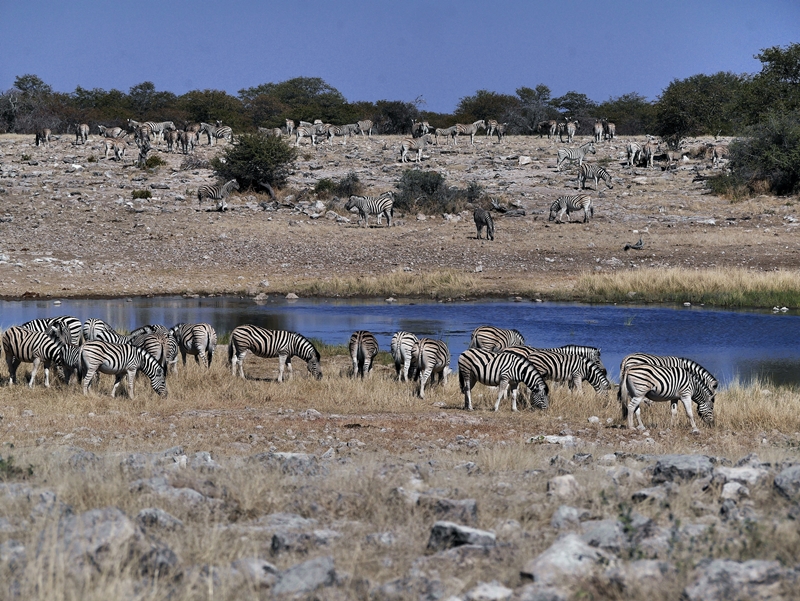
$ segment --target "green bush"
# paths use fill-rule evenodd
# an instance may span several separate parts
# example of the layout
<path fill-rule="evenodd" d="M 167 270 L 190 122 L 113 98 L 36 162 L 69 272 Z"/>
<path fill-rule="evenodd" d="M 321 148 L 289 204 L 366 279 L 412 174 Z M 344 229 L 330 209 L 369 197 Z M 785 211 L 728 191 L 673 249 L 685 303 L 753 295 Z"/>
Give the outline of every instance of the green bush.
<path fill-rule="evenodd" d="M 152 194 L 150 190 L 132 190 L 132 199 L 148 199 L 152 198 Z"/>
<path fill-rule="evenodd" d="M 355 172 L 350 172 L 341 180 L 336 185 L 335 193 L 342 197 L 348 198 L 352 195 L 358 195 L 362 193 L 364 188 L 358 176 Z"/>
<path fill-rule="evenodd" d="M 9 456 L 4 460 L 0 455 L 0 481 L 5 481 L 14 478 L 25 478 L 33 475 L 33 466 L 29 465 L 26 469 L 21 468 L 15 465 L 13 456 Z"/>
<path fill-rule="evenodd" d="M 155 169 L 159 167 L 167 164 L 167 162 L 158 155 L 151 155 L 146 159 L 145 166 L 146 169 Z"/>
<path fill-rule="evenodd" d="M 281 138 L 275 137 L 266 137 L 256 134 L 244 134 L 237 137 L 237 144 L 226 147 L 221 156 L 214 157 L 210 162 L 211 166 L 222 180 L 237 179 L 243 188 L 254 187 L 262 184 L 279 187 L 285 183 L 290 167 L 295 160 L 297 155 L 296 150 Z"/>
<path fill-rule="evenodd" d="M 336 188 L 336 182 L 329 178 L 322 178 L 315 184 L 314 191 L 318 197 L 322 198 L 326 198 L 332 195 Z"/>
<path fill-rule="evenodd" d="M 429 214 L 446 213 L 457 213 L 465 209 L 468 202 L 476 202 L 483 194 L 483 189 L 475 182 L 471 182 L 466 190 L 447 186 L 445 179 L 439 172 L 431 171 L 408 170 L 403 173 L 397 186 L 399 190 L 395 197 L 394 207 L 405 212 L 421 212 Z"/>

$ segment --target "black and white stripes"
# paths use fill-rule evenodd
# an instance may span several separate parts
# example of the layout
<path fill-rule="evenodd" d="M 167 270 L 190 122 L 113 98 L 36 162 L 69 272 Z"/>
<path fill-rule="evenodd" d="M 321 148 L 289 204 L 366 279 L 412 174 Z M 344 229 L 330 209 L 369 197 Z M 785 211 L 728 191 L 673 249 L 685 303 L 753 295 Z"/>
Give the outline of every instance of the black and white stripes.
<path fill-rule="evenodd" d="M 49 371 L 51 366 L 60 364 L 61 358 L 61 342 L 45 333 L 33 331 L 22 327 L 11 327 L 4 331 L 2 337 L 2 346 L 9 373 L 9 384 L 17 384 L 16 371 L 22 362 L 34 363 L 28 387 L 33 387 L 39 365 L 43 363 L 45 374 L 45 386 L 49 388 Z"/>
<path fill-rule="evenodd" d="M 471 389 L 477 381 L 488 386 L 499 386 L 499 394 L 493 410 L 498 411 L 501 400 L 506 397 L 510 387 L 512 395 L 512 411 L 517 411 L 517 387 L 519 383 L 524 383 L 531 393 L 531 401 L 534 406 L 543 409 L 548 408 L 548 388 L 543 379 L 532 363 L 521 355 L 506 351 L 497 353 L 477 348 L 470 348 L 460 355 L 458 362 L 460 388 L 465 398 L 464 408 L 469 411 L 473 410 L 471 395 Z"/>
<path fill-rule="evenodd" d="M 206 198 L 217 201 L 217 205 L 216 210 L 223 211 L 227 208 L 226 198 L 232 190 L 238 190 L 240 187 L 237 180 L 233 179 L 223 184 L 199 186 L 197 194 L 199 204 Z"/>
<path fill-rule="evenodd" d="M 128 380 L 128 389 L 130 398 L 134 399 L 134 382 L 137 371 L 142 371 L 150 380 L 153 390 L 162 397 L 167 394 L 165 379 L 165 372 L 153 357 L 141 348 L 127 344 L 118 344 L 100 341 L 91 341 L 85 343 L 81 348 L 81 363 L 79 371 L 84 394 L 88 394 L 88 390 L 97 372 L 116 375 L 111 394 L 113 398 L 120 383 L 127 373 Z"/>
<path fill-rule="evenodd" d="M 481 240 L 481 233 L 483 228 L 485 227 L 487 240 L 494 240 L 494 222 L 490 212 L 482 208 L 478 207 L 473 211 L 473 217 L 477 230 L 477 238 Z"/>
<path fill-rule="evenodd" d="M 474 145 L 474 137 L 479 129 L 486 129 L 486 124 L 484 120 L 479 120 L 469 124 L 455 124 L 456 129 L 454 138 L 454 142 L 457 146 L 457 141 L 456 139 L 458 135 L 469 135 L 471 145 Z"/>
<path fill-rule="evenodd" d="M 418 339 L 416 335 L 405 331 L 398 331 L 393 336 L 391 340 L 391 354 L 394 360 L 398 381 L 414 379 L 416 374 L 416 364 L 412 364 L 412 356 L 414 347 L 418 344 Z"/>
<path fill-rule="evenodd" d="M 201 123 L 199 132 L 200 134 L 205 133 L 207 137 L 209 145 L 214 145 L 217 139 L 224 139 L 232 143 L 232 129 L 228 126 L 221 125 L 221 122 L 217 122 L 217 124 L 213 125 L 206 123 Z"/>
<path fill-rule="evenodd" d="M 379 346 L 376 338 L 371 332 L 364 330 L 360 330 L 353 333 L 350 338 L 348 347 L 353 367 L 353 377 L 359 376 L 363 379 L 365 375 L 369 374 L 373 366 L 373 362 L 379 351 Z"/>
<path fill-rule="evenodd" d="M 377 197 L 369 196 L 351 196 L 345 205 L 345 210 L 357 209 L 359 213 L 359 222 L 363 222 L 362 226 L 367 228 L 368 215 L 377 215 L 377 219 L 378 225 L 381 225 L 382 218 L 385 214 L 387 220 L 387 224 L 390 228 L 392 224 L 393 213 L 394 195 L 390 190 Z"/>
<path fill-rule="evenodd" d="M 583 164 L 583 160 L 587 154 L 596 154 L 596 150 L 593 142 L 589 141 L 577 148 L 560 148 L 557 153 L 557 171 L 560 171 L 562 163 L 567 159 L 571 162 L 578 161 L 579 166 Z"/>
<path fill-rule="evenodd" d="M 493 326 L 486 325 L 475 328 L 472 333 L 469 348 L 477 348 L 497 352 L 511 346 L 520 346 L 525 344 L 524 338 L 518 330 L 514 329 L 504 329 Z"/>
<path fill-rule="evenodd" d="M 290 376 L 292 372 L 291 358 L 296 355 L 307 362 L 308 371 L 319 380 L 322 376 L 320 361 L 320 353 L 310 341 L 300 334 L 282 330 L 269 330 L 253 325 L 241 325 L 232 331 L 228 349 L 228 358 L 234 377 L 237 372 L 237 364 L 239 375 L 244 379 L 243 362 L 248 351 L 259 357 L 278 357 L 279 361 L 278 383 L 283 381 L 284 366 L 288 367 Z"/>
<path fill-rule="evenodd" d="M 584 213 L 583 223 L 588 222 L 593 213 L 593 208 L 591 198 L 583 194 L 571 195 L 562 196 L 552 203 L 550 208 L 549 221 L 555 220 L 558 223 L 563 223 L 563 219 L 566 214 L 568 220 L 571 213 L 577 212 L 582 210 Z"/>
<path fill-rule="evenodd" d="M 600 178 L 605 181 L 608 188 L 613 189 L 612 177 L 608 171 L 603 166 L 593 163 L 584 162 L 579 166 L 577 182 L 578 184 L 578 189 L 585 189 L 585 184 L 587 179 L 594 179 L 596 191 L 598 188 Z"/>
<path fill-rule="evenodd" d="M 199 365 L 201 361 L 210 369 L 217 343 L 217 335 L 213 327 L 207 323 L 198 323 L 194 324 L 178 323 L 169 330 L 177 341 L 178 349 L 181 355 L 183 364 L 185 367 L 187 354 L 194 355 L 196 363 Z"/>

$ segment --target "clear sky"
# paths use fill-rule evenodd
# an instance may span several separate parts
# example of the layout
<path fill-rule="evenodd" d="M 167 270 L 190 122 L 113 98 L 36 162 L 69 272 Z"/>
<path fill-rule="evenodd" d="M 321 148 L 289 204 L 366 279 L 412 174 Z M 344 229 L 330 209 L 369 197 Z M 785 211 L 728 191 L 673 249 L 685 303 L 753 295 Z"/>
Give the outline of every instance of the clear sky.
<path fill-rule="evenodd" d="M 221 89 L 235 95 L 242 88 L 303 76 L 320 77 L 344 94 L 348 101 L 388 99 L 410 101 L 422 95 L 425 111 L 452 112 L 460 98 L 482 89 L 511 94 L 519 87 L 546 84 L 555 97 L 573 89 L 598 102 L 633 91 L 653 99 L 675 78 L 726 71 L 751 74 L 761 67 L 752 56 L 764 47 L 800 42 L 800 1 L 796 0 L 607 0 L 495 0 L 491 2 L 466 0 L 260 0 L 0 0 L 0 90 L 10 89 L 16 76 L 33 73 L 60 92 L 72 92 L 77 87 L 127 90 L 140 82 L 153 81 L 157 89 L 181 94 L 192 89 Z"/>

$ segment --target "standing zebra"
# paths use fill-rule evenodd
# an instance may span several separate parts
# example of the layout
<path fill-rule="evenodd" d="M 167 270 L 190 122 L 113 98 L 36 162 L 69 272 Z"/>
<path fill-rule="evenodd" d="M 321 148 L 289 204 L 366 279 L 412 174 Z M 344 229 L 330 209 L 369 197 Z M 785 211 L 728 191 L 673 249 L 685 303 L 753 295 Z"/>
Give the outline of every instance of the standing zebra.
<path fill-rule="evenodd" d="M 559 137 L 559 141 L 563 144 L 563 136 L 566 130 L 566 122 L 558 122 L 556 126 L 557 133 Z"/>
<path fill-rule="evenodd" d="M 223 184 L 209 185 L 202 186 L 197 190 L 198 202 L 201 204 L 204 198 L 218 201 L 216 211 L 223 211 L 227 209 L 227 204 L 226 199 L 232 190 L 239 190 L 240 186 L 235 178 Z"/>
<path fill-rule="evenodd" d="M 594 142 L 599 143 L 603 138 L 604 134 L 604 130 L 603 123 L 600 119 L 596 119 L 593 128 Z"/>
<path fill-rule="evenodd" d="M 232 142 L 232 129 L 228 126 L 222 126 L 220 121 L 217 125 L 213 125 L 201 122 L 200 127 L 199 134 L 206 133 L 209 145 L 214 145 L 217 139 L 226 139 L 229 143 Z"/>
<path fill-rule="evenodd" d="M 363 222 L 362 227 L 367 227 L 368 216 L 372 214 L 377 215 L 377 219 L 378 225 L 381 225 L 383 215 L 387 217 L 387 227 L 391 227 L 392 223 L 393 213 L 394 195 L 390 190 L 377 197 L 352 195 L 344 206 L 347 211 L 357 207 L 359 214 L 359 222 Z"/>
<path fill-rule="evenodd" d="M 76 132 L 76 144 L 86 144 L 88 140 L 89 132 L 89 125 L 84 123 L 82 124 L 75 124 Z"/>
<path fill-rule="evenodd" d="M 36 131 L 35 136 L 35 145 L 38 146 L 41 144 L 46 145 L 44 146 L 49 147 L 51 139 L 51 130 L 47 128 L 43 128 Z"/>
<path fill-rule="evenodd" d="M 374 125 L 371 120 L 363 120 L 356 123 L 357 127 L 362 136 L 366 135 L 367 137 L 371 137 L 372 131 Z"/>
<path fill-rule="evenodd" d="M 9 373 L 9 383 L 13 385 L 17 383 L 16 373 L 20 363 L 25 362 L 34 363 L 28 387 L 33 388 L 36 374 L 40 364 L 44 364 L 45 380 L 45 387 L 49 387 L 49 372 L 51 365 L 60 366 L 61 358 L 61 349 L 62 343 L 49 335 L 42 332 L 36 332 L 20 327 L 10 327 L 2 334 L 2 345 Z"/>
<path fill-rule="evenodd" d="M 121 161 L 124 156 L 127 144 L 123 138 L 105 138 L 103 143 L 105 151 L 105 159 L 108 159 L 109 153 L 112 153 L 116 161 Z"/>
<path fill-rule="evenodd" d="M 286 131 L 288 135 L 292 134 L 295 128 L 295 124 L 294 120 L 286 119 Z"/>
<path fill-rule="evenodd" d="M 134 399 L 134 384 L 136 373 L 141 370 L 150 380 L 152 388 L 158 395 L 163 396 L 167 395 L 164 371 L 155 359 L 143 349 L 127 344 L 118 344 L 100 341 L 91 341 L 85 343 L 81 348 L 81 358 L 80 373 L 84 395 L 88 395 L 88 390 L 96 373 L 112 374 L 116 376 L 111 394 L 113 398 L 121 381 L 127 373 L 129 398 Z"/>
<path fill-rule="evenodd" d="M 613 189 L 612 177 L 608 171 L 603 167 L 595 163 L 587 163 L 589 162 L 580 164 L 578 172 L 578 189 L 585 189 L 585 183 L 587 178 L 594 179 L 595 183 L 595 190 L 598 189 L 600 179 L 604 180 L 609 189 Z"/>
<path fill-rule="evenodd" d="M 450 360 L 450 352 L 445 342 L 428 338 L 421 338 L 412 351 L 412 357 L 416 359 L 417 368 L 420 375 L 420 385 L 419 394 L 420 398 L 424 399 L 424 391 L 425 385 L 429 378 L 433 385 L 437 372 L 439 375 L 439 382 L 446 386 L 447 382 L 447 377 L 451 370 L 449 366 Z"/>
<path fill-rule="evenodd" d="M 464 410 L 473 411 L 471 391 L 476 381 L 488 386 L 499 386 L 499 394 L 493 410 L 498 411 L 501 400 L 507 396 L 510 386 L 512 401 L 512 411 L 517 412 L 518 383 L 523 383 L 530 389 L 532 405 L 545 410 L 548 406 L 548 388 L 542 377 L 531 362 L 520 355 L 508 352 L 496 353 L 478 348 L 469 348 L 460 355 L 458 362 L 460 388 L 465 398 Z"/>
<path fill-rule="evenodd" d="M 724 159 L 727 160 L 729 157 L 729 147 L 726 145 L 714 145 L 712 152 L 712 165 L 715 169 L 719 165 L 720 161 Z"/>
<path fill-rule="evenodd" d="M 660 149 L 659 145 L 651 143 L 653 141 L 649 141 L 641 148 L 641 159 L 645 164 L 646 167 L 653 168 L 654 156 L 658 153 Z"/>
<path fill-rule="evenodd" d="M 506 132 L 508 123 L 499 123 L 495 128 L 495 132 L 498 138 L 498 143 L 504 139 Z"/>
<path fill-rule="evenodd" d="M 583 160 L 587 154 L 596 154 L 596 150 L 593 142 L 590 141 L 576 148 L 559 148 L 557 154 L 557 171 L 561 171 L 561 166 L 564 161 L 568 160 L 571 162 L 578 161 L 579 166 L 583 164 Z"/>
<path fill-rule="evenodd" d="M 109 342 L 117 344 L 126 344 L 129 339 L 118 333 L 110 325 L 99 319 L 93 318 L 88 318 L 83 325 L 83 337 L 85 341 L 100 341 Z"/>
<path fill-rule="evenodd" d="M 452 126 L 447 128 L 436 128 L 434 131 L 435 144 L 438 145 L 439 136 L 443 136 L 446 137 L 455 144 L 455 138 L 457 130 L 456 126 Z"/>
<path fill-rule="evenodd" d="M 584 214 L 583 222 L 586 223 L 590 220 L 590 214 L 593 218 L 593 205 L 590 197 L 583 194 L 562 196 L 552 203 L 550 208 L 549 221 L 555 220 L 558 223 L 563 223 L 563 218 L 566 214 L 567 220 L 570 220 L 569 215 L 573 212 L 577 212 L 583 210 Z"/>
<path fill-rule="evenodd" d="M 398 331 L 393 336 L 391 340 L 391 354 L 394 359 L 398 381 L 409 380 L 409 375 L 413 380 L 415 375 L 416 365 L 412 366 L 412 355 L 414 347 L 418 344 L 418 339 L 414 334 L 404 331 Z"/>
<path fill-rule="evenodd" d="M 679 367 L 688 371 L 696 378 L 704 384 L 714 393 L 716 393 L 719 382 L 708 370 L 698 363 L 688 358 L 673 356 L 664 356 L 642 353 L 634 353 L 623 358 L 620 367 L 620 380 L 622 381 L 627 370 L 634 365 L 646 364 L 664 367 Z M 677 401 L 672 403 L 672 411 L 674 416 L 677 410 Z"/>
<path fill-rule="evenodd" d="M 291 358 L 296 355 L 307 362 L 308 371 L 317 379 L 321 379 L 320 353 L 312 343 L 302 335 L 292 332 L 280 330 L 269 330 L 250 324 L 237 327 L 232 331 L 228 348 L 228 359 L 235 377 L 237 364 L 240 376 L 244 379 L 243 361 L 248 351 L 252 351 L 254 355 L 261 357 L 278 357 L 279 361 L 278 383 L 283 381 L 284 366 L 288 367 L 290 377 L 292 373 Z"/>
<path fill-rule="evenodd" d="M 572 143 L 574 137 L 577 132 L 579 125 L 578 121 L 568 121 L 565 126 L 568 139 L 568 143 Z"/>
<path fill-rule="evenodd" d="M 355 135 L 356 125 L 351 124 L 340 126 L 334 126 L 332 125 L 327 128 L 327 135 L 329 143 L 332 145 L 334 136 L 338 136 L 343 137 L 342 145 L 346 145 L 347 138 L 351 135 Z"/>
<path fill-rule="evenodd" d="M 266 137 L 272 137 L 281 138 L 283 134 L 281 128 L 269 128 L 259 127 L 258 132 Z"/>
<path fill-rule="evenodd" d="M 59 334 L 62 335 L 73 344 L 80 344 L 82 340 L 81 333 L 81 322 L 77 318 L 70 316 L 57 316 L 59 317 L 34 319 L 24 323 L 20 327 L 36 332 L 48 333 L 49 330 L 55 326 L 59 330 Z"/>
<path fill-rule="evenodd" d="M 190 131 L 183 131 L 179 133 L 179 138 L 182 152 L 186 155 L 190 152 L 194 152 L 196 141 L 196 134 Z"/>
<path fill-rule="evenodd" d="M 172 131 L 177 129 L 172 121 L 158 122 L 138 122 L 131 119 L 128 119 L 127 123 L 129 128 L 137 129 L 144 128 L 149 129 L 155 137 L 157 143 L 163 139 L 164 131 Z"/>
<path fill-rule="evenodd" d="M 550 139 L 556 135 L 557 125 L 557 121 L 553 120 L 546 120 L 540 121 L 537 125 L 537 130 L 540 135 L 540 139 L 543 135 L 543 131 L 547 131 L 548 139 Z"/>
<path fill-rule="evenodd" d="M 184 366 L 186 365 L 186 355 L 190 354 L 195 356 L 196 363 L 200 366 L 200 359 L 210 369 L 217 343 L 217 336 L 213 327 L 207 323 L 188 324 L 184 323 L 178 323 L 170 329 L 177 342 Z"/>
<path fill-rule="evenodd" d="M 677 400 L 681 401 L 691 425 L 693 433 L 699 433 L 693 416 L 691 404 L 693 400 L 698 406 L 698 414 L 708 425 L 713 425 L 714 393 L 701 381 L 690 372 L 679 367 L 664 367 L 645 364 L 630 366 L 621 379 L 618 397 L 621 404 L 623 417 L 627 417 L 628 428 L 633 430 L 633 417 L 636 413 L 639 431 L 646 429 L 641 419 L 640 404 L 646 400 L 655 401 L 668 401 L 673 403 L 672 420 L 676 417 L 677 410 Z M 625 398 L 631 399 L 626 403 Z"/>
<path fill-rule="evenodd" d="M 316 136 L 317 134 L 315 126 L 311 125 L 304 125 L 301 121 L 301 125 L 297 127 L 294 131 L 296 139 L 295 147 L 299 147 L 300 141 L 303 137 L 309 137 L 311 140 L 313 146 L 316 146 Z"/>
<path fill-rule="evenodd" d="M 629 166 L 632 170 L 634 165 L 638 163 L 640 159 L 642 150 L 640 145 L 635 142 L 629 142 L 626 147 L 627 161 Z"/>
<path fill-rule="evenodd" d="M 405 163 L 409 160 L 407 156 L 410 151 L 417 151 L 417 156 L 414 162 L 421 162 L 423 151 L 431 141 L 429 134 L 426 134 L 418 138 L 407 138 L 402 141 L 401 146 L 401 162 Z"/>
<path fill-rule="evenodd" d="M 601 360 L 601 350 L 598 348 L 589 346 L 571 345 L 565 345 L 560 347 L 539 349 L 534 349 L 540 351 L 562 353 L 578 355 L 586 358 L 595 363 L 605 375 L 608 373 Z"/>
<path fill-rule="evenodd" d="M 170 335 L 163 332 L 144 333 L 130 337 L 129 345 L 140 348 L 146 352 L 155 359 L 166 375 L 171 352 L 170 351 L 170 339 L 175 340 Z M 175 350 L 177 355 L 177 347 Z"/>
<path fill-rule="evenodd" d="M 101 136 L 108 138 L 116 138 L 123 137 L 128 134 L 122 128 L 118 127 L 112 127 L 108 128 L 102 125 L 98 125 L 98 130 Z"/>
<path fill-rule="evenodd" d="M 604 135 L 606 139 L 613 140 L 616 136 L 616 129 L 615 124 L 607 121 L 608 120 L 603 120 Z"/>
<path fill-rule="evenodd" d="M 597 393 L 611 389 L 611 384 L 606 375 L 596 363 L 580 355 L 545 351 L 524 346 L 507 347 L 506 352 L 516 354 L 524 357 L 531 362 L 544 379 L 559 382 L 567 382 L 570 389 L 576 389 L 581 390 L 583 380 L 588 381 Z"/>
<path fill-rule="evenodd" d="M 486 129 L 486 135 L 487 137 L 495 133 L 496 129 L 499 125 L 497 120 L 493 119 L 489 119 L 485 121 Z"/>
<path fill-rule="evenodd" d="M 362 379 L 371 371 L 373 362 L 379 351 L 379 346 L 375 337 L 371 332 L 364 330 L 359 330 L 352 334 L 349 341 L 349 351 L 353 366 L 353 377 L 360 375 Z"/>
<path fill-rule="evenodd" d="M 463 124 L 455 124 L 456 129 L 454 137 L 454 142 L 457 146 L 457 141 L 456 139 L 458 135 L 469 135 L 471 143 L 474 147 L 474 137 L 479 129 L 486 129 L 486 124 L 484 120 L 479 120 L 467 125 Z"/>
<path fill-rule="evenodd" d="M 476 327 L 472 333 L 469 348 L 477 348 L 487 350 L 494 352 L 498 352 L 510 346 L 521 346 L 525 344 L 523 335 L 517 329 L 503 329 L 489 325 Z"/>
<path fill-rule="evenodd" d="M 477 230 L 477 239 L 481 240 L 481 233 L 483 228 L 486 227 L 486 232 L 487 240 L 494 240 L 494 223 L 490 212 L 482 208 L 478 207 L 473 211 L 473 217 Z"/>
<path fill-rule="evenodd" d="M 186 133 L 175 130 L 170 130 L 165 132 L 164 133 L 164 137 L 167 144 L 167 151 L 171 153 L 176 150 L 181 137 L 181 133 Z"/>

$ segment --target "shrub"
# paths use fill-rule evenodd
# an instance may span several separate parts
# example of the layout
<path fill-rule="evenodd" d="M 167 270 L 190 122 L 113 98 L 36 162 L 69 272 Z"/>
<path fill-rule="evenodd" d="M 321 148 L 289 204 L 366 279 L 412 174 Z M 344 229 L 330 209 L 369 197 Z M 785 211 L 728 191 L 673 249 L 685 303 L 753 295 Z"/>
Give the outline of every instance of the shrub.
<path fill-rule="evenodd" d="M 93 155 L 91 155 L 87 158 L 87 162 L 90 163 L 95 163 L 97 162 L 97 158 Z"/>
<path fill-rule="evenodd" d="M 23 161 L 27 161 L 31 160 L 31 155 L 24 153 L 21 156 L 21 160 Z"/>
<path fill-rule="evenodd" d="M 152 194 L 150 190 L 132 190 L 132 199 L 148 199 L 152 198 Z"/>
<path fill-rule="evenodd" d="M 145 166 L 146 169 L 155 169 L 159 167 L 167 164 L 167 162 L 158 155 L 151 155 L 146 159 Z"/>
<path fill-rule="evenodd" d="M 14 478 L 25 478 L 33 475 L 33 466 L 29 465 L 26 470 L 15 465 L 13 456 L 8 456 L 5 460 L 0 456 L 0 482 Z"/>
<path fill-rule="evenodd" d="M 181 162 L 180 169 L 183 170 L 208 169 L 211 167 L 209 161 L 205 159 L 198 156 L 188 156 Z"/>
<path fill-rule="evenodd" d="M 363 185 L 355 172 L 351 172 L 341 180 L 337 182 L 329 178 L 320 179 L 315 186 L 314 190 L 319 198 L 327 198 L 334 194 L 341 197 L 348 198 L 352 195 L 357 195 L 363 193 Z"/>
<path fill-rule="evenodd" d="M 333 193 L 336 188 L 336 183 L 332 179 L 328 178 L 321 178 L 316 184 L 314 188 L 314 192 L 321 198 L 325 198 L 329 197 Z"/>
<path fill-rule="evenodd" d="M 439 172 L 431 171 L 408 170 L 403 173 L 397 186 L 399 191 L 395 198 L 394 208 L 408 212 L 421 212 L 430 214 L 445 213 L 457 213 L 465 209 L 468 202 L 473 202 L 483 196 L 483 189 L 475 182 L 471 182 L 466 190 L 447 186 L 445 179 Z"/>
<path fill-rule="evenodd" d="M 215 157 L 211 160 L 211 166 L 222 180 L 237 179 L 244 188 L 259 186 L 266 187 L 272 195 L 272 186 L 279 187 L 285 183 L 291 164 L 296 160 L 297 151 L 281 138 L 275 137 L 266 137 L 256 134 L 244 134 L 237 137 L 237 143 L 226 148 L 221 156 Z"/>

